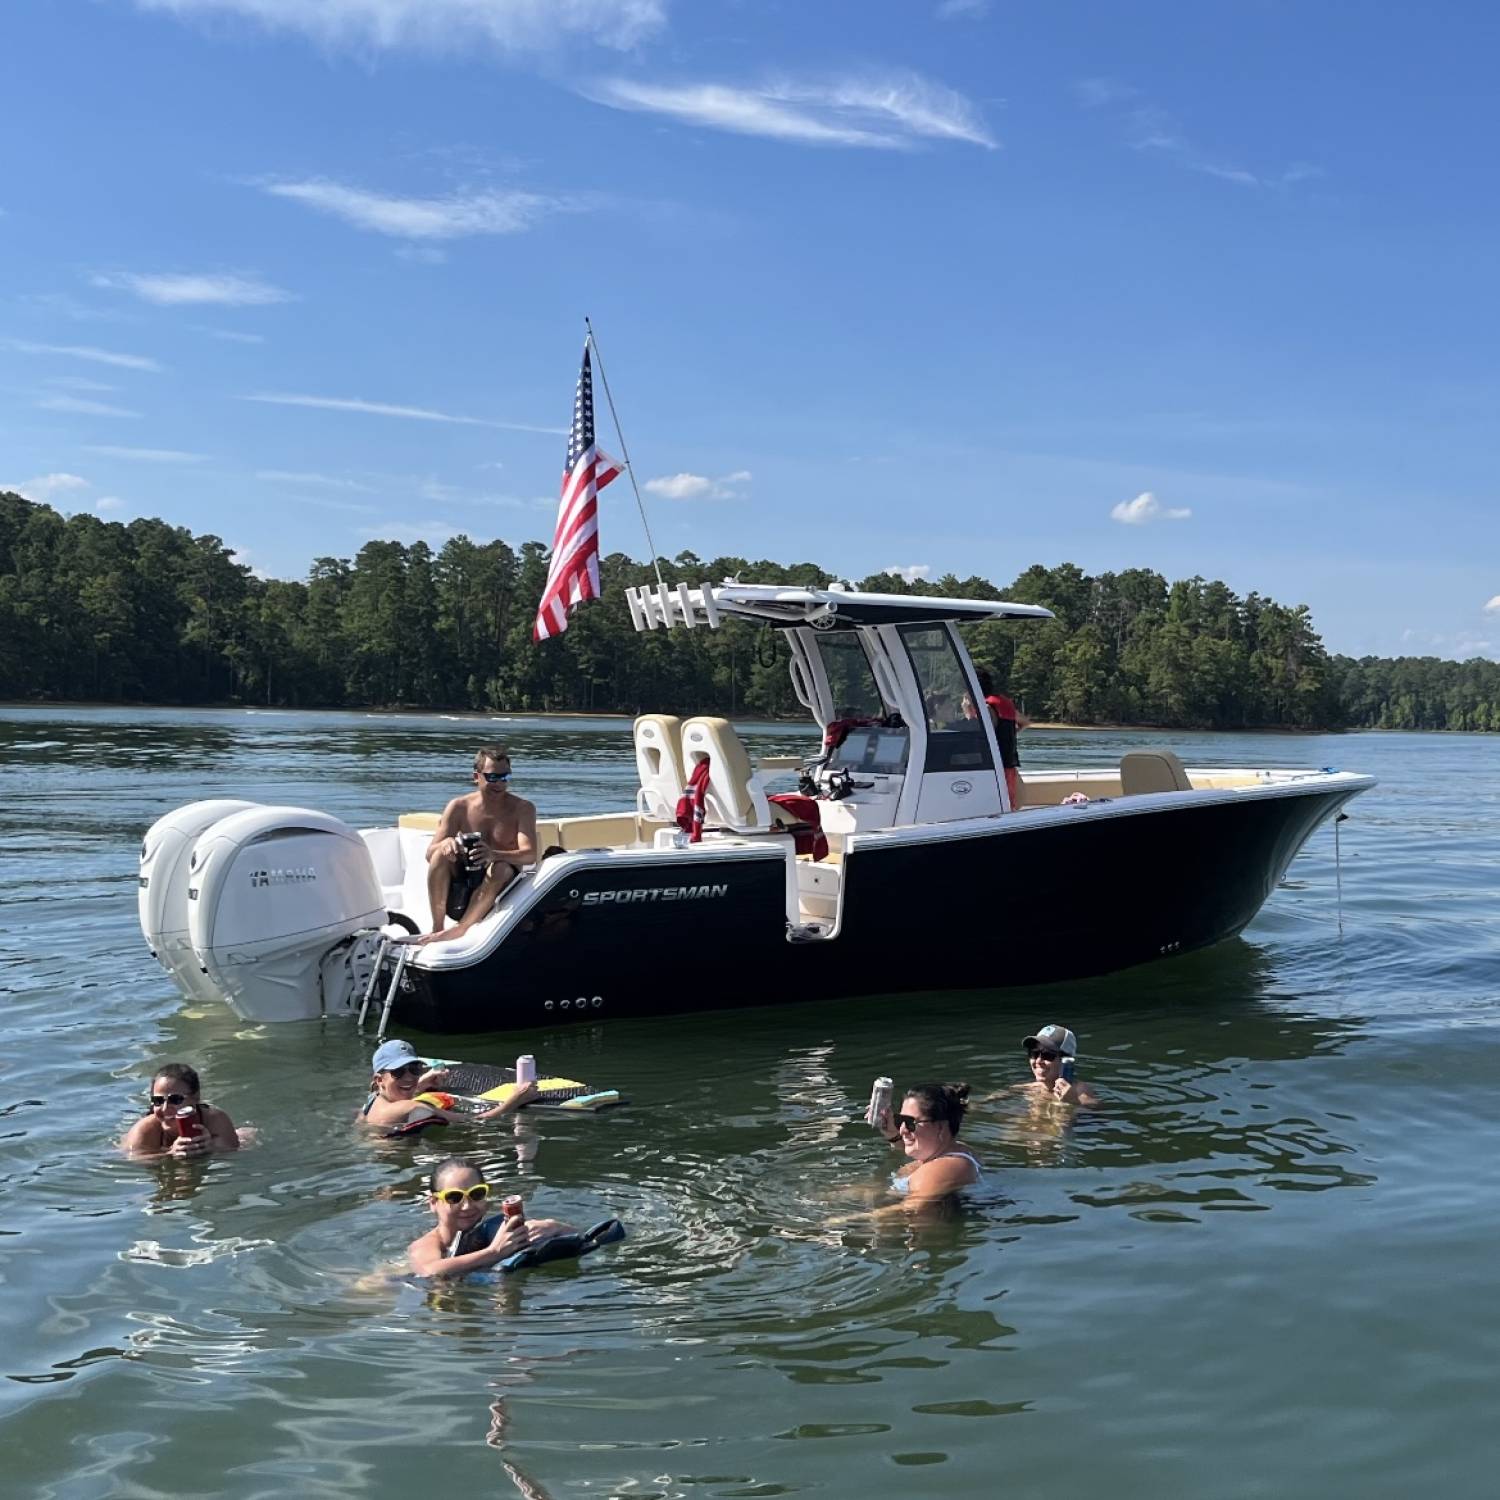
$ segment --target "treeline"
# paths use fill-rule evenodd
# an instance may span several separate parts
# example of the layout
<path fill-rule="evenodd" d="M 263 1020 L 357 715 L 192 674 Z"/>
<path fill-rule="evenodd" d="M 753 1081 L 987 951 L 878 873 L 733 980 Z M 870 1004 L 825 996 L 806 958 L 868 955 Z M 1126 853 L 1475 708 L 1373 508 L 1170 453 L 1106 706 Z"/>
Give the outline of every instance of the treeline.
<path fill-rule="evenodd" d="M 435 553 L 425 543 L 368 542 L 354 559 L 318 557 L 305 581 L 260 580 L 220 540 L 151 518 L 116 524 L 85 513 L 72 516 L 0 491 L 0 698 L 201 704 L 239 702 L 292 707 L 410 706 L 511 711 L 721 711 L 733 714 L 798 715 L 778 632 L 737 620 L 716 631 L 634 632 L 623 598 L 624 586 L 653 581 L 650 567 L 616 552 L 601 560 L 605 598 L 580 609 L 564 636 L 535 646 L 530 629 L 546 575 L 547 547 L 454 537 Z M 1145 568 L 1092 576 L 1067 565 L 1030 568 L 1002 588 L 975 576 L 909 585 L 890 573 L 856 581 L 864 588 L 1016 600 L 1049 606 L 1057 619 L 967 627 L 972 651 L 1034 718 L 1173 726 L 1500 730 L 1500 666 L 1493 662 L 1329 657 L 1306 610 L 1195 578 L 1173 583 Z M 835 578 L 817 565 L 682 555 L 660 563 L 669 583 L 724 579 L 821 586 Z"/>

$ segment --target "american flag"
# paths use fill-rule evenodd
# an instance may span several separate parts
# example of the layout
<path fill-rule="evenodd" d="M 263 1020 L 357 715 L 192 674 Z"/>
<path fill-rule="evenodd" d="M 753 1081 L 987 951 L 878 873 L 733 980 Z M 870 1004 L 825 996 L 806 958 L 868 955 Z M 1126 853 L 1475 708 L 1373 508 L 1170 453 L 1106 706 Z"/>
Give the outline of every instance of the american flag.
<path fill-rule="evenodd" d="M 589 346 L 586 342 L 576 393 L 549 572 L 534 626 L 533 639 L 539 641 L 563 632 L 567 628 L 569 607 L 600 595 L 597 494 L 623 471 L 620 463 L 596 448 Z"/>

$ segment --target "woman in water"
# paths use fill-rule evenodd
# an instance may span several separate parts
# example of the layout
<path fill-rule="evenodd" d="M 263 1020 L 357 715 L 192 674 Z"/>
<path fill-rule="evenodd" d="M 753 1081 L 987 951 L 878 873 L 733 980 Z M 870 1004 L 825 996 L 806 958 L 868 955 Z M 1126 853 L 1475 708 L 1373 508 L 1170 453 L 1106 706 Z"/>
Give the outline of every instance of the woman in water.
<path fill-rule="evenodd" d="M 422 1277 L 454 1277 L 495 1266 L 499 1261 L 550 1235 L 575 1233 L 573 1227 L 553 1219 L 526 1220 L 522 1215 L 500 1215 L 484 1218 L 493 1193 L 489 1184 L 483 1181 L 479 1169 L 460 1158 L 450 1156 L 435 1167 L 430 1178 L 429 1204 L 436 1226 L 409 1245 L 408 1256 L 411 1272 Z"/>
<path fill-rule="evenodd" d="M 155 1073 L 150 1094 L 150 1113 L 135 1123 L 120 1142 L 121 1148 L 134 1155 L 201 1156 L 209 1152 L 237 1150 L 242 1142 L 232 1121 L 224 1111 L 201 1101 L 199 1076 L 191 1066 L 176 1062 L 164 1065 Z"/>
<path fill-rule="evenodd" d="M 969 1094 L 968 1084 L 920 1084 L 907 1091 L 898 1114 L 885 1116 L 879 1127 L 892 1145 L 900 1142 L 908 1163 L 892 1175 L 890 1188 L 912 1202 L 940 1198 L 981 1181 L 982 1172 L 978 1160 L 956 1142 Z"/>
<path fill-rule="evenodd" d="M 388 1130 L 421 1120 L 455 1122 L 492 1120 L 516 1110 L 537 1096 L 535 1083 L 514 1089 L 503 1102 L 478 1114 L 453 1110 L 451 1096 L 424 1093 L 446 1080 L 446 1069 L 429 1069 L 406 1040 L 392 1039 L 379 1046 L 372 1059 L 371 1091 L 357 1122 L 363 1126 Z"/>

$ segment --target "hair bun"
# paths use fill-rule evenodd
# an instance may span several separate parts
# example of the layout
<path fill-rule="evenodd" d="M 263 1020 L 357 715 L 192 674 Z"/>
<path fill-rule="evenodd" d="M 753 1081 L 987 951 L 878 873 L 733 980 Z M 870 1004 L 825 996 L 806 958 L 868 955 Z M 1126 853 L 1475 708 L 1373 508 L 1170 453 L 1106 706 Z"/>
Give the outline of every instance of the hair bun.
<path fill-rule="evenodd" d="M 966 1082 L 945 1084 L 945 1088 L 959 1101 L 963 1102 L 967 1100 L 970 1094 L 970 1085 Z"/>

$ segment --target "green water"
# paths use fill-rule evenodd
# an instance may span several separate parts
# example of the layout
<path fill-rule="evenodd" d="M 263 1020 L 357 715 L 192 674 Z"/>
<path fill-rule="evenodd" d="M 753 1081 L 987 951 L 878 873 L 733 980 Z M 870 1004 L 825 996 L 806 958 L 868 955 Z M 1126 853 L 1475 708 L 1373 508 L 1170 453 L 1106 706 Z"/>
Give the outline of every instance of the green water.
<path fill-rule="evenodd" d="M 509 738 L 520 792 L 554 815 L 627 804 L 633 788 L 627 731 L 617 722 L 479 722 L 349 715 L 0 710 L 0 980 L 9 1032 L 0 1068 L 1 1494 L 32 1497 L 448 1495 L 892 1497 L 1106 1492 L 1113 1497 L 1494 1493 L 1489 1383 L 1500 1360 L 1494 1244 L 1500 1107 L 1500 799 L 1495 738 L 1175 736 L 1189 763 L 1337 764 L 1381 777 L 1342 829 L 1342 933 L 1331 830 L 1320 830 L 1243 940 L 1123 976 L 1042 990 L 871 999 L 440 1042 L 446 1054 L 497 1059 L 532 1050 L 545 1068 L 629 1092 L 632 1106 L 597 1117 L 530 1114 L 467 1138 L 491 1180 L 524 1191 L 530 1210 L 585 1222 L 617 1212 L 632 1237 L 585 1262 L 437 1292 L 378 1275 L 424 1227 L 420 1171 L 455 1142 L 373 1143 L 352 1132 L 369 1050 L 347 1024 L 247 1028 L 226 1012 L 190 1013 L 146 953 L 135 924 L 135 855 L 142 829 L 179 802 L 215 794 L 309 803 L 368 824 L 453 794 L 477 735 Z M 969 1080 L 978 1099 L 963 1135 L 986 1166 L 986 1183 L 963 1210 L 923 1223 L 868 1219 L 893 1155 L 857 1121 L 874 1074 Z M 155 1063 L 172 1057 L 198 1065 L 209 1097 L 262 1134 L 258 1147 L 205 1165 L 123 1162 L 109 1144 L 138 1112 Z M 1049 1019 L 1073 1025 L 1105 1106 L 1070 1128 L 1016 1096 L 1022 1035 Z M 1027 764 L 1107 763 L 1148 735 L 1028 731 Z M 1001 973 L 1012 934 L 948 931 L 936 891 L 920 911 L 892 921 L 895 942 L 990 944 Z M 662 983 L 710 993 L 719 955 L 692 952 L 662 953 Z M 787 726 L 746 731 L 757 752 L 801 749 L 809 736 Z"/>

